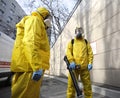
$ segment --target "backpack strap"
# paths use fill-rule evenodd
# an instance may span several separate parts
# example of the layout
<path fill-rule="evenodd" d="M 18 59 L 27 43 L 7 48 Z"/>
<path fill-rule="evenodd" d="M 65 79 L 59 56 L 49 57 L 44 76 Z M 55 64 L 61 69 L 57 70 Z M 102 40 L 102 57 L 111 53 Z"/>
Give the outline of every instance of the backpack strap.
<path fill-rule="evenodd" d="M 84 39 L 86 43 L 87 46 L 88 41 L 85 39 Z"/>
<path fill-rule="evenodd" d="M 84 39 L 86 44 L 87 50 L 87 55 L 88 53 L 88 46 L 87 45 L 88 41 L 85 39 Z"/>
<path fill-rule="evenodd" d="M 74 39 L 72 39 L 71 42 L 72 46 L 74 43 Z"/>
<path fill-rule="evenodd" d="M 73 54 L 73 49 L 74 39 L 71 40 L 72 48 L 72 56 Z"/>

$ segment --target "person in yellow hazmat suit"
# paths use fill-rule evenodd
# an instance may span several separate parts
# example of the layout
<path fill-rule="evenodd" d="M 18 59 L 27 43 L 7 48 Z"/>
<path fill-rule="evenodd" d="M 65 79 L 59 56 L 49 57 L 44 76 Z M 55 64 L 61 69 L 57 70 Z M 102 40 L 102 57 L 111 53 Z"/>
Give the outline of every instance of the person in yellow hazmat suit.
<path fill-rule="evenodd" d="M 75 32 L 76 37 L 69 42 L 67 48 L 66 55 L 70 63 L 69 69 L 70 67 L 74 72 L 77 80 L 77 82 L 80 75 L 80 77 L 83 85 L 84 93 L 84 98 L 92 98 L 92 90 L 91 85 L 90 74 L 89 72 L 92 68 L 93 57 L 93 53 L 91 47 L 89 43 L 85 38 L 84 40 L 84 31 L 82 27 L 76 27 Z M 67 98 L 75 98 L 75 90 L 70 74 L 68 74 L 68 81 L 67 94 Z M 79 67 L 77 70 L 76 67 L 74 66 L 79 65 Z"/>
<path fill-rule="evenodd" d="M 16 37 L 12 54 L 11 65 L 11 71 L 14 72 L 13 78 L 12 81 L 11 94 L 11 98 L 40 98 L 40 90 L 41 84 L 45 70 L 49 69 L 50 50 L 50 49 L 46 28 L 50 27 L 51 22 L 49 21 L 51 20 L 49 16 L 50 16 L 50 13 L 46 8 L 42 7 L 38 7 L 36 11 L 32 12 L 31 15 L 23 17 L 23 18 L 16 26 L 17 30 Z"/>

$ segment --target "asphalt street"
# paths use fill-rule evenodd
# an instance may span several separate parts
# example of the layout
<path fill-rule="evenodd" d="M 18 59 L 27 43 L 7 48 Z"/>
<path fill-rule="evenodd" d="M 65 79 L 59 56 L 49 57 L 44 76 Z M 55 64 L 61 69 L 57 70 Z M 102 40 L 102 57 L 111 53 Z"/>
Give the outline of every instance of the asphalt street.
<path fill-rule="evenodd" d="M 58 80 L 54 79 L 55 78 L 44 77 L 44 79 L 42 85 L 41 92 L 40 96 L 42 96 L 39 98 L 66 98 L 66 94 L 67 84 Z M 11 87 L 6 85 L 5 82 L 6 84 L 5 80 L 3 80 L 1 81 L 0 79 L 0 98 L 10 98 L 11 94 L 11 90 L 10 89 Z M 93 94 L 93 98 L 111 98 L 106 96 L 105 96 L 95 93 Z"/>

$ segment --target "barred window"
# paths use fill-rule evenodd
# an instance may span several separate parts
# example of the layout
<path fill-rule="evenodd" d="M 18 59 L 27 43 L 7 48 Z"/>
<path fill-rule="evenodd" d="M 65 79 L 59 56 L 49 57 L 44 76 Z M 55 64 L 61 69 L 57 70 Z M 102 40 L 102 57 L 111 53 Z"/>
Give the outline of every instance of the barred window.
<path fill-rule="evenodd" d="M 7 22 L 8 23 L 10 23 L 13 19 L 9 16 L 8 15 Z"/>
<path fill-rule="evenodd" d="M 2 5 L 5 6 L 6 6 L 6 3 L 2 0 L 1 1 Z"/>
<path fill-rule="evenodd" d="M 10 9 L 10 13 L 13 14 L 14 12 L 14 10 L 12 9 Z"/>
<path fill-rule="evenodd" d="M 16 8 L 15 4 L 13 2 L 12 4 L 13 8 Z"/>
<path fill-rule="evenodd" d="M 0 15 L 3 15 L 4 13 L 4 12 L 1 8 L 0 10 Z"/>
<path fill-rule="evenodd" d="M 13 20 L 9 15 L 8 17 L 11 22 Z"/>

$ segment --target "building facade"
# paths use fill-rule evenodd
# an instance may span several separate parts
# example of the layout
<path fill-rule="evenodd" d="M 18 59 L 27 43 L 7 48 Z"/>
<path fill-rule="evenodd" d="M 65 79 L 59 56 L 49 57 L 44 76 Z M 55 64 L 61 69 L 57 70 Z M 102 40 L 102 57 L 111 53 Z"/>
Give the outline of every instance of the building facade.
<path fill-rule="evenodd" d="M 13 39 L 15 39 L 16 27 L 15 26 L 17 22 L 18 24 L 18 20 L 19 22 L 21 18 L 25 15 L 27 14 L 24 12 L 24 11 L 16 1 L 17 0 L 0 0 L 0 31 L 11 37 Z"/>
<path fill-rule="evenodd" d="M 51 63 L 50 74 L 54 75 L 63 76 L 67 76 L 68 70 L 67 72 L 66 65 L 63 59 L 65 54 L 65 49 L 66 51 L 67 44 L 74 36 L 74 31 L 76 27 L 76 26 L 80 26 L 84 28 L 85 32 L 85 36 L 86 38 L 91 44 L 94 54 L 93 69 L 91 72 L 91 78 L 92 82 L 110 85 L 118 87 L 120 87 L 120 75 L 119 77 L 120 71 L 120 59 L 119 61 L 120 55 L 120 30 L 120 11 L 119 7 L 120 5 L 120 1 L 118 0 L 82 0 L 81 4 L 78 7 L 75 11 L 71 18 L 68 22 L 58 39 L 54 46 L 51 50 Z"/>

